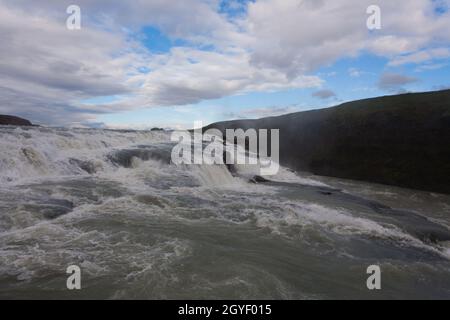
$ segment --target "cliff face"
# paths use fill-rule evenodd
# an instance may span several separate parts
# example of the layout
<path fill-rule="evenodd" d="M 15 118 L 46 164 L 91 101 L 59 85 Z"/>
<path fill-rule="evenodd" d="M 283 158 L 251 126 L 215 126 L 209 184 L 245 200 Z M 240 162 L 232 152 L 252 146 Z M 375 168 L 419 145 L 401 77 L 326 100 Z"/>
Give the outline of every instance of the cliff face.
<path fill-rule="evenodd" d="M 232 129 L 241 128 L 245 129 L 252 128 L 280 129 L 280 163 L 295 170 L 309 171 L 315 174 L 366 181 L 443 193 L 450 193 L 450 90 L 443 91 L 383 97 L 346 103 L 333 108 L 296 113 L 287 115 L 256 120 L 232 121 L 213 124 L 205 128 Z"/>
<path fill-rule="evenodd" d="M 0 125 L 5 125 L 24 126 L 32 126 L 32 123 L 29 121 L 28 120 L 13 116 L 5 115 L 0 115 Z"/>

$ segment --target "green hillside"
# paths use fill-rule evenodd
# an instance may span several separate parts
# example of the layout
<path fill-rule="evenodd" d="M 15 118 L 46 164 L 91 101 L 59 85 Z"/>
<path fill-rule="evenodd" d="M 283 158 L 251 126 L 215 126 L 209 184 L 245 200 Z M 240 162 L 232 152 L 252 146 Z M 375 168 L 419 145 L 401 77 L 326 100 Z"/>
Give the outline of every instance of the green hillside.
<path fill-rule="evenodd" d="M 280 163 L 295 170 L 309 171 L 314 174 L 374 182 L 385 184 L 437 192 L 450 193 L 450 90 L 434 92 L 406 94 L 369 99 L 346 103 L 336 107 L 256 120 L 241 120 L 216 123 L 205 128 L 217 128 L 221 130 L 228 128 L 253 128 L 280 129 Z"/>

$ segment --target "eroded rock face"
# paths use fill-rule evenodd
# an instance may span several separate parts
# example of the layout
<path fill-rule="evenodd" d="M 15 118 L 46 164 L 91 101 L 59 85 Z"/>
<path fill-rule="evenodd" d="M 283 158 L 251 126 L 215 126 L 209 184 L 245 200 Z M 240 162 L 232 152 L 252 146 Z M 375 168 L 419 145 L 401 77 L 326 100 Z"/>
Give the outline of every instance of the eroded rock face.
<path fill-rule="evenodd" d="M 25 119 L 18 117 L 6 115 L 0 115 L 0 125 L 5 125 L 24 126 L 32 126 L 32 123 L 29 121 Z"/>

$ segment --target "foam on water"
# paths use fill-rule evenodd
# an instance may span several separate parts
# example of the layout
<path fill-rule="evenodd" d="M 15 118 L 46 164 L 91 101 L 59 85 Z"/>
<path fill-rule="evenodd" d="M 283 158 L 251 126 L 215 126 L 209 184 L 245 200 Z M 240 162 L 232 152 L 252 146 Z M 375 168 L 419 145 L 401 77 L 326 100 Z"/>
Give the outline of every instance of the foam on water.
<path fill-rule="evenodd" d="M 449 252 L 442 247 L 437 247 L 426 244 L 414 237 L 404 232 L 393 225 L 384 225 L 368 219 L 353 216 L 348 212 L 342 209 L 336 209 L 328 208 L 318 204 L 295 202 L 285 202 L 281 204 L 271 204 L 274 208 L 278 207 L 279 209 L 273 212 L 261 211 L 256 214 L 257 223 L 259 226 L 268 228 L 277 233 L 283 234 L 283 226 L 304 226 L 312 224 L 317 224 L 337 234 L 354 236 L 361 235 L 383 239 L 389 239 L 393 241 L 428 250 L 436 253 L 450 260 Z"/>
<path fill-rule="evenodd" d="M 126 132 L 102 130 L 74 129 L 68 130 L 64 129 L 32 128 L 27 129 L 8 127 L 0 127 L 0 150 L 0 182 L 4 184 L 17 183 L 24 180 L 29 181 L 41 177 L 54 177 L 86 174 L 77 161 L 91 162 L 94 169 L 107 169 L 112 166 L 104 157 L 115 148 L 119 148 L 149 142 L 168 141 L 167 134 L 158 132 Z"/>
<path fill-rule="evenodd" d="M 40 128 L 25 129 L 0 127 L 0 253 L 0 288 L 26 287 L 31 291 L 44 287 L 52 288 L 65 274 L 64 265 L 79 264 L 92 283 L 101 282 L 105 298 L 188 298 L 192 291 L 187 288 L 196 288 L 199 297 L 234 298 L 285 298 L 326 297 L 325 292 L 311 290 L 311 284 L 330 276 L 317 264 L 326 256 L 326 262 L 338 268 L 344 263 L 350 266 L 367 257 L 366 248 L 377 246 L 373 254 L 382 261 L 385 254 L 410 253 L 426 261 L 433 254 L 443 260 L 450 259 L 448 245 L 425 243 L 395 226 L 377 221 L 363 212 L 356 212 L 353 203 L 332 206 L 333 195 L 325 195 L 319 192 L 325 184 L 282 167 L 276 176 L 265 177 L 269 180 L 310 186 L 284 189 L 282 184 L 248 183 L 254 176 L 259 174 L 259 165 L 237 165 L 231 171 L 224 165 L 174 165 L 167 160 L 172 146 L 169 134 L 160 132 L 133 132 L 77 129 L 72 130 Z M 42 213 L 49 206 L 59 206 L 68 202 L 74 207 L 51 220 Z M 439 278 L 441 271 L 433 259 L 431 276 Z M 298 268 L 311 272 L 305 277 L 298 276 Z M 8 296 L 8 290 L 0 289 L 0 296 Z M 341 277 L 353 277 L 344 273 Z"/>

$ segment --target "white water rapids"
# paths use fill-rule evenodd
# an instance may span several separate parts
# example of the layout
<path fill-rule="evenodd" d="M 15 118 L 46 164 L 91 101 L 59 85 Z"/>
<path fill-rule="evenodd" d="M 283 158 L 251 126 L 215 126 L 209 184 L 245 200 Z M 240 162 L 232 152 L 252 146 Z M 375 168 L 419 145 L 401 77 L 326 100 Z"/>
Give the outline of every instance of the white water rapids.
<path fill-rule="evenodd" d="M 0 127 L 0 298 L 47 298 L 242 299 L 411 298 L 450 298 L 450 253 L 448 243 L 450 220 L 450 197 L 396 188 L 295 174 L 284 168 L 267 183 L 251 183 L 252 169 L 240 165 L 232 175 L 224 165 L 176 166 L 170 163 L 171 142 L 169 132 L 156 132 L 73 129 Z M 367 266 L 380 264 L 383 274 L 383 290 L 373 293 L 366 288 Z M 66 267 L 74 264 L 80 266 L 82 273 L 82 290 L 75 292 L 66 289 Z"/>

